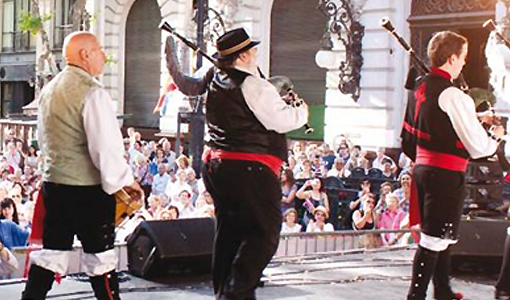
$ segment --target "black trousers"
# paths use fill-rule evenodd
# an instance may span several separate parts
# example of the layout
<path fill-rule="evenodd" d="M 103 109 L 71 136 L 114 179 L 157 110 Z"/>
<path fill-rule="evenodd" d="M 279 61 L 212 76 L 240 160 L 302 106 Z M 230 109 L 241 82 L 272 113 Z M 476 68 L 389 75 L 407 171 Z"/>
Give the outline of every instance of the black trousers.
<path fill-rule="evenodd" d="M 414 167 L 413 179 L 416 183 L 418 195 L 421 224 L 421 231 L 429 236 L 447 239 L 457 239 L 458 231 L 464 202 L 466 194 L 465 187 L 465 177 L 464 173 L 451 171 L 444 169 L 428 166 L 418 165 Z"/>
<path fill-rule="evenodd" d="M 106 194 L 102 189 L 101 185 L 91 186 L 73 186 L 44 182 L 42 187 L 43 199 L 46 209 L 46 215 L 44 219 L 43 244 L 43 249 L 62 250 L 72 250 L 75 234 L 81 242 L 85 253 L 99 253 L 113 248 L 115 237 L 115 201 L 113 195 Z"/>
<path fill-rule="evenodd" d="M 229 160 L 213 160 L 203 165 L 202 174 L 206 188 L 213 198 L 216 210 L 217 224 L 213 257 L 213 283 L 216 299 L 255 299 L 255 289 L 264 269 L 270 261 L 277 249 L 282 220 L 280 209 L 281 191 L 279 180 L 275 173 L 264 165 L 257 162 Z"/>

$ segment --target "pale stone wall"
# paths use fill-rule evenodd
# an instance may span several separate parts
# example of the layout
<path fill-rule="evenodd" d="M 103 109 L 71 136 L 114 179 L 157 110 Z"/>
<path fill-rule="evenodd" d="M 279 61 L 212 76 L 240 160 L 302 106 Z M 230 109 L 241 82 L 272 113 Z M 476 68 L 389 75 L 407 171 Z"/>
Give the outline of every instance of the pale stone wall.
<path fill-rule="evenodd" d="M 409 4 L 404 1 L 378 0 L 368 0 L 363 4 L 360 22 L 365 28 L 365 34 L 362 43 L 363 47 L 362 54 L 364 61 L 361 74 L 361 94 L 359 100 L 355 103 L 350 96 L 342 94 L 338 89 L 338 63 L 330 67 L 327 74 L 326 85 L 325 142 L 336 144 L 336 137 L 340 134 L 346 134 L 354 143 L 366 148 L 374 148 L 379 146 L 396 147 L 400 146 L 399 136 L 405 103 L 405 93 L 403 89 L 408 62 L 408 56 L 388 32 L 380 26 L 380 20 L 384 17 L 389 17 L 397 30 L 405 39 L 409 40 L 409 28 L 406 20 L 410 10 Z M 335 44 L 334 51 L 341 57 L 344 51 Z"/>

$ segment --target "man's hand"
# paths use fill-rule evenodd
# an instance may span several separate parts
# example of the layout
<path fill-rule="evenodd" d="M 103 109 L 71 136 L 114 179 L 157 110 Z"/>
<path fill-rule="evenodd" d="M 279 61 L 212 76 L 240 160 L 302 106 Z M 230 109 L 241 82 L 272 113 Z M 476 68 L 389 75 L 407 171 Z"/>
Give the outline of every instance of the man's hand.
<path fill-rule="evenodd" d="M 491 127 L 491 131 L 496 137 L 500 138 L 504 136 L 505 132 L 505 130 L 503 126 L 501 125 L 496 125 L 498 126 L 493 126 Z"/>
<path fill-rule="evenodd" d="M 134 201 L 140 201 L 143 199 L 144 195 L 144 193 L 137 181 L 132 181 L 134 182 L 129 185 L 124 187 L 124 189 L 130 196 L 133 202 Z"/>

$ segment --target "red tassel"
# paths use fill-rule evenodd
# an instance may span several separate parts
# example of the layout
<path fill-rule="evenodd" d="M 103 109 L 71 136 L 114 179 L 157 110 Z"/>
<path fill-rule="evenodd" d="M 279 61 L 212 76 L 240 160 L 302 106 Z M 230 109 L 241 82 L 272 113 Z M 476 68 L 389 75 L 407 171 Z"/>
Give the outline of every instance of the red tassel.
<path fill-rule="evenodd" d="M 57 284 L 61 284 L 62 279 L 62 275 L 59 273 L 55 273 L 55 281 Z"/>

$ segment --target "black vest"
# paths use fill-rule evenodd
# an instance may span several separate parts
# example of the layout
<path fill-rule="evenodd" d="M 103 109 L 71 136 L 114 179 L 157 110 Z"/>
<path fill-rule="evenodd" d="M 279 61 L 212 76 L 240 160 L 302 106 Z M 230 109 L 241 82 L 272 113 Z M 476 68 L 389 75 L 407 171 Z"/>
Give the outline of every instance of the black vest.
<path fill-rule="evenodd" d="M 433 70 L 418 87 L 414 93 L 414 97 L 416 101 L 415 105 L 416 129 L 415 134 L 417 137 L 417 144 L 428 150 L 443 153 L 450 154 L 464 158 L 469 158 L 469 154 L 459 139 L 447 114 L 440 108 L 438 103 L 440 94 L 446 89 L 453 86 L 452 82 L 442 74 L 440 69 L 437 71 Z"/>
<path fill-rule="evenodd" d="M 245 79 L 250 74 L 234 69 L 229 69 L 216 72 L 209 88 L 206 105 L 206 117 L 208 124 L 210 139 L 208 146 L 214 149 L 219 149 L 227 151 L 247 153 L 265 154 L 269 154 L 277 157 L 284 161 L 287 161 L 287 145 L 285 135 L 265 128 L 255 116 L 248 106 L 241 91 L 241 86 Z"/>

